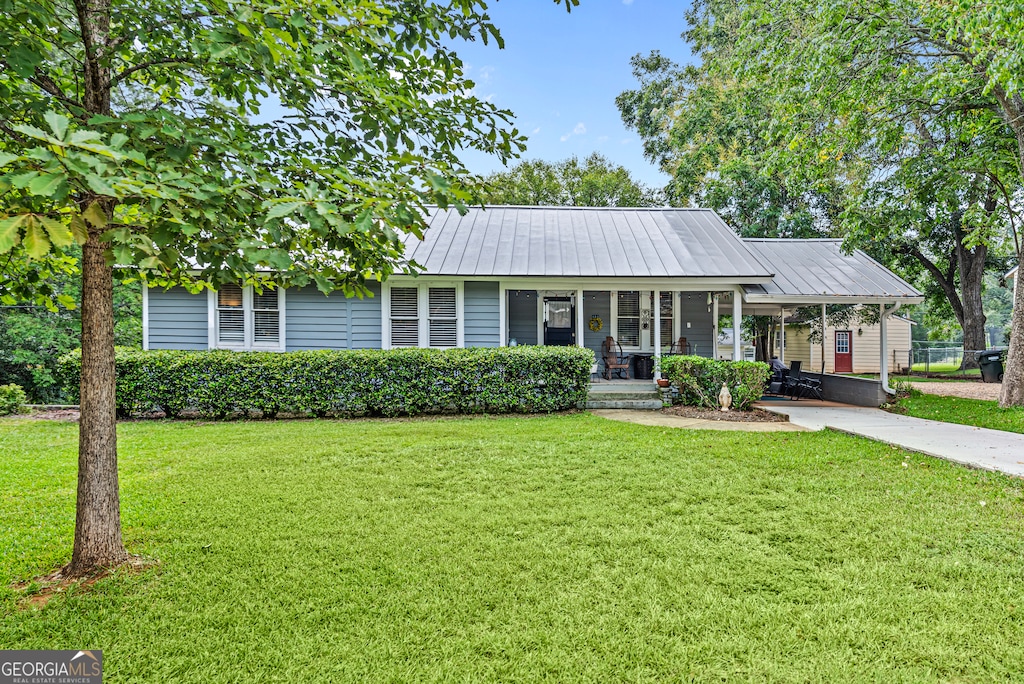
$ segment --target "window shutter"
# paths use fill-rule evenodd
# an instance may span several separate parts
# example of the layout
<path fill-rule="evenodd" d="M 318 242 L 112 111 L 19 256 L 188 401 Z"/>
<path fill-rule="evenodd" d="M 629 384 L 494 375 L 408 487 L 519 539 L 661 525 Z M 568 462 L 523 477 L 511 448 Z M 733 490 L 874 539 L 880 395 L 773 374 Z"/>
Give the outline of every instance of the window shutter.
<path fill-rule="evenodd" d="M 245 345 L 244 317 L 242 288 L 233 284 L 226 284 L 221 287 L 217 294 L 217 306 L 218 342 L 230 345 Z"/>
<path fill-rule="evenodd" d="M 458 343 L 457 336 L 457 319 L 456 288 L 429 288 L 428 295 L 429 321 L 429 347 L 456 347 Z"/>
<path fill-rule="evenodd" d="M 419 345 L 418 287 L 394 287 L 390 289 L 391 323 L 391 338 L 390 342 L 392 347 L 415 347 Z"/>
<path fill-rule="evenodd" d="M 279 301 L 277 289 L 269 287 L 264 289 L 262 293 L 253 292 L 253 341 L 255 345 L 277 345 L 280 339 L 279 312 Z"/>

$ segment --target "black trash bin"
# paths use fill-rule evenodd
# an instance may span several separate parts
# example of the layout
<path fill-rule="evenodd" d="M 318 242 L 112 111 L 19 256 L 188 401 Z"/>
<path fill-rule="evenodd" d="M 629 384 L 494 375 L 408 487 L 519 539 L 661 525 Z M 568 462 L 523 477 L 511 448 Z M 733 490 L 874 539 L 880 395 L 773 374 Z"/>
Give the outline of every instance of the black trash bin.
<path fill-rule="evenodd" d="M 653 356 L 648 354 L 633 354 L 634 364 L 634 377 L 637 379 L 653 379 L 654 363 Z"/>
<path fill-rule="evenodd" d="M 1002 348 L 996 348 L 976 353 L 976 359 L 979 365 L 983 382 L 990 383 L 997 383 L 1001 382 L 1004 374 L 1003 360 L 1006 354 L 1006 349 Z"/>

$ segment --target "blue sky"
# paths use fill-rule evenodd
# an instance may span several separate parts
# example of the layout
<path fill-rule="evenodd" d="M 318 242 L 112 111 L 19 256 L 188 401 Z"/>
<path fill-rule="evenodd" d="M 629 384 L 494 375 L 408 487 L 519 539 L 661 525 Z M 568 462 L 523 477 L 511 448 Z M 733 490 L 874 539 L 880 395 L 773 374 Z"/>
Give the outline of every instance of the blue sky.
<path fill-rule="evenodd" d="M 614 101 L 619 92 L 637 86 L 628 62 L 633 55 L 656 49 L 678 62 L 691 61 L 691 52 L 680 36 L 685 27 L 686 3 L 669 0 L 584 0 L 569 14 L 552 0 L 498 0 L 488 9 L 506 44 L 502 51 L 495 44 L 459 43 L 454 47 L 467 65 L 467 73 L 476 83 L 475 94 L 515 113 L 517 128 L 529 138 L 524 158 L 558 161 L 574 154 L 583 157 L 595 150 L 628 169 L 637 180 L 653 186 L 662 186 L 668 178 L 644 158 L 639 138 L 624 127 Z M 486 173 L 503 168 L 496 158 L 469 151 L 463 156 L 471 172 Z"/>

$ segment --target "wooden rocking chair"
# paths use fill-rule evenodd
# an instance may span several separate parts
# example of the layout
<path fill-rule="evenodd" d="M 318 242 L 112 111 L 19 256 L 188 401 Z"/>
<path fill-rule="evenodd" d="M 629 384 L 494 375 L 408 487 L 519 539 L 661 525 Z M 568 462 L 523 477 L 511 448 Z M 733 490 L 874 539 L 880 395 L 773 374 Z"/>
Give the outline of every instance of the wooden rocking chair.
<path fill-rule="evenodd" d="M 604 375 L 605 379 L 610 380 L 613 373 L 617 373 L 620 378 L 624 379 L 628 379 L 629 355 L 624 354 L 621 347 L 613 337 L 607 336 L 602 344 L 601 350 L 604 367 Z"/>

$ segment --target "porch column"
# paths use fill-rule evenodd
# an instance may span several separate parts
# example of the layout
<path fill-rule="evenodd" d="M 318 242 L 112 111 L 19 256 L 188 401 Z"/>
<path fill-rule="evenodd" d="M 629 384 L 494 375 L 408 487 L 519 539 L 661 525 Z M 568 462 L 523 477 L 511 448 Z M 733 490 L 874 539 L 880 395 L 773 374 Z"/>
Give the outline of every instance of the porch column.
<path fill-rule="evenodd" d="M 508 324 L 507 288 L 503 286 L 499 286 L 499 347 L 507 346 L 508 342 L 507 338 Z"/>
<path fill-rule="evenodd" d="M 901 303 L 897 302 L 891 309 L 887 309 L 883 302 L 880 306 L 880 378 L 883 390 L 888 394 L 895 395 L 895 391 L 891 389 L 889 385 L 887 355 L 888 355 L 887 342 L 887 319 L 901 307 Z"/>
<path fill-rule="evenodd" d="M 577 303 L 576 312 L 576 328 L 577 332 L 576 337 L 577 346 L 584 347 L 584 291 L 580 289 L 576 291 L 576 299 Z"/>
<path fill-rule="evenodd" d="M 821 350 L 822 359 L 821 360 L 821 373 L 824 374 L 826 367 L 826 346 L 827 342 L 826 337 L 827 322 L 826 313 L 826 304 L 821 304 L 821 321 L 822 327 Z"/>
<path fill-rule="evenodd" d="M 712 335 L 712 358 L 717 360 L 718 358 L 719 309 L 719 294 L 715 292 L 712 296 L 712 320 L 713 324 Z"/>
<path fill-rule="evenodd" d="M 780 307 L 780 324 L 779 347 L 779 359 L 781 363 L 785 364 L 785 311 L 784 307 Z"/>
<path fill-rule="evenodd" d="M 657 387 L 657 380 L 660 376 L 661 338 L 660 291 L 655 289 L 654 294 L 654 304 L 652 314 L 654 319 L 653 324 L 653 334 L 654 366 L 656 370 L 653 374 L 653 382 Z"/>
<path fill-rule="evenodd" d="M 742 356 L 741 344 L 742 312 L 741 291 L 738 289 L 733 292 L 733 361 L 741 360 Z"/>

